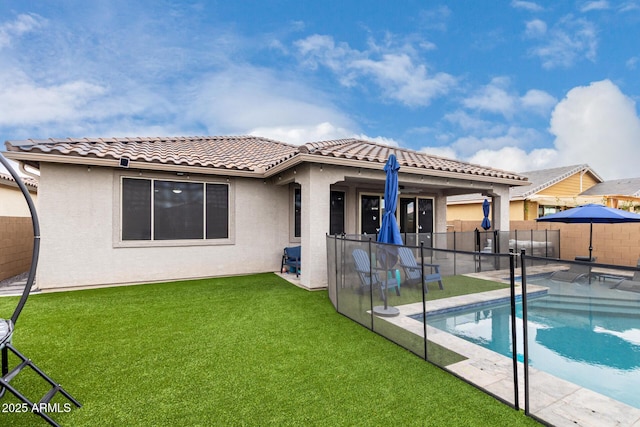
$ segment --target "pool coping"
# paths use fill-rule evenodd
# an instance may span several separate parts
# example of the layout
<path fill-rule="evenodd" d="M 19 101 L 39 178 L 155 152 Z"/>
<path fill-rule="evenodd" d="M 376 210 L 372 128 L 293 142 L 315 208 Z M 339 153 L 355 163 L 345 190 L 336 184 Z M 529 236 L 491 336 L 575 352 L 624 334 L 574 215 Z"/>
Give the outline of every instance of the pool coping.
<path fill-rule="evenodd" d="M 556 426 L 627 426 L 640 427 L 640 409 L 631 406 L 531 367 L 529 367 L 530 393 L 530 404 L 529 411 L 532 415 Z M 466 357 L 468 359 L 443 367 L 489 393 L 508 402 L 513 402 L 514 394 L 513 383 L 513 363 L 512 359 L 426 324 L 427 335 L 430 341 Z M 466 308 L 473 308 L 510 300 L 510 290 L 505 288 L 497 290 L 430 301 L 425 302 L 427 315 L 443 313 Z M 397 317 L 380 317 L 380 319 L 407 330 L 419 336 L 424 337 L 425 324 L 409 316 L 423 312 L 423 304 L 421 302 L 397 306 L 400 313 Z M 518 361 L 517 366 L 519 390 L 519 408 L 524 409 L 524 365 Z M 546 293 L 547 287 L 535 285 L 527 285 L 527 297 L 541 296 Z"/>

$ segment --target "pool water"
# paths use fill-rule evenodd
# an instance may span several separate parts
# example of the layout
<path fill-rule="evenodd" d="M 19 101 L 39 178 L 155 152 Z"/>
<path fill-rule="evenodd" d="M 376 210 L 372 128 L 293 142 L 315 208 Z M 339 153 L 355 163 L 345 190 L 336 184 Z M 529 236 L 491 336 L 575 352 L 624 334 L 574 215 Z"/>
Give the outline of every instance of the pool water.
<path fill-rule="evenodd" d="M 640 294 L 621 291 L 613 291 L 602 285 L 559 284 L 550 281 L 544 285 L 550 287 L 548 296 L 528 300 L 528 346 L 530 366 L 640 409 L 640 300 Z M 510 308 L 508 304 L 499 304 L 429 316 L 427 324 L 509 357 L 512 357 Z M 523 361 L 522 326 L 522 305 L 518 302 L 516 312 L 518 360 Z"/>

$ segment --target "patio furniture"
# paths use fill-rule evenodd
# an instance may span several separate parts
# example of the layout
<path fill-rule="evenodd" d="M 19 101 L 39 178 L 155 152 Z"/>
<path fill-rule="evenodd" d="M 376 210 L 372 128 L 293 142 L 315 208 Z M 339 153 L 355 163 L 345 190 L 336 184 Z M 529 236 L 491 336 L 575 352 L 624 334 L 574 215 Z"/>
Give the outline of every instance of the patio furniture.
<path fill-rule="evenodd" d="M 400 263 L 404 270 L 406 278 L 405 283 L 408 284 L 417 284 L 422 283 L 422 266 L 424 266 L 424 283 L 438 282 L 439 288 L 443 291 L 443 285 L 440 270 L 440 266 L 436 264 L 425 263 L 420 266 L 417 261 L 411 249 L 407 247 L 400 247 L 398 251 Z M 429 291 L 425 285 L 425 292 Z"/>
<path fill-rule="evenodd" d="M 293 268 L 298 278 L 301 270 L 301 263 L 300 265 L 301 257 L 301 246 L 295 246 L 293 247 L 285 247 L 284 252 L 282 257 L 281 268 L 280 272 L 284 272 L 285 265 L 289 269 Z"/>
<path fill-rule="evenodd" d="M 640 293 L 640 271 L 635 271 L 633 276 L 631 280 L 625 279 L 621 280 L 610 288 L 627 291 L 635 292 Z M 637 268 L 640 268 L 640 259 L 637 264 Z"/>
<path fill-rule="evenodd" d="M 394 270 L 384 270 L 386 269 L 371 266 L 370 259 L 366 251 L 359 249 L 354 249 L 352 255 L 355 265 L 355 269 L 361 281 L 361 289 L 367 291 L 372 285 L 375 287 L 379 287 L 381 298 L 385 301 L 385 289 L 395 288 L 398 296 L 400 295 L 400 286 Z M 380 272 L 384 272 L 383 279 L 380 278 Z M 393 274 L 389 274 L 390 271 L 394 271 Z"/>
<path fill-rule="evenodd" d="M 587 264 L 570 264 L 569 269 L 557 271 L 551 274 L 550 279 L 557 281 L 568 282 L 574 282 L 584 277 L 588 277 L 591 273 L 591 266 Z M 591 258 L 582 256 L 578 256 L 574 258 L 576 261 L 587 262 L 593 262 L 597 261 L 595 257 Z"/>
<path fill-rule="evenodd" d="M 60 384 L 55 382 L 29 359 L 16 349 L 12 343 L 13 334 L 17 320 L 29 296 L 34 280 L 38 260 L 40 237 L 39 224 L 34 204 L 24 184 L 12 167 L 0 152 L 0 163 L 10 172 L 25 198 L 31 213 L 34 235 L 32 261 L 27 281 L 21 297 L 10 319 L 0 319 L 0 349 L 1 357 L 0 398 L 8 391 L 25 404 L 28 410 L 23 412 L 30 412 L 40 416 L 52 426 L 59 426 L 48 414 L 51 410 L 49 405 L 52 400 L 59 392 L 77 407 L 81 407 L 80 403 L 67 392 Z M 49 384 L 51 388 L 38 402 L 32 401 L 11 384 L 12 380 L 26 368 L 29 368 Z M 10 370 L 9 365 L 10 354 L 18 358 L 20 362 Z"/>

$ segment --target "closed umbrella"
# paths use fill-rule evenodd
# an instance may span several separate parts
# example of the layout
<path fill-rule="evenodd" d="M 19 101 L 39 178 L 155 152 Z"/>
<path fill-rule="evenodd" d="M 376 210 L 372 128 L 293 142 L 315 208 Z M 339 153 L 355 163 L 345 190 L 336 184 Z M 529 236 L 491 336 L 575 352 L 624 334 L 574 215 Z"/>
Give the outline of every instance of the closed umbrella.
<path fill-rule="evenodd" d="M 384 198 L 385 204 L 385 212 L 382 219 L 382 222 L 377 241 L 381 243 L 388 243 L 402 245 L 403 243 L 399 229 L 396 221 L 395 212 L 397 204 L 398 190 L 398 171 L 400 167 L 395 155 L 391 153 L 384 168 L 386 174 Z"/>
<path fill-rule="evenodd" d="M 481 226 L 484 230 L 488 230 L 491 226 L 491 223 L 488 217 L 490 209 L 490 205 L 487 199 L 486 198 L 483 202 L 482 206 L 484 217 L 482 221 Z"/>
<path fill-rule="evenodd" d="M 400 167 L 395 155 L 391 153 L 384 168 L 386 175 L 384 197 L 385 205 L 385 209 L 377 241 L 383 243 L 398 245 L 402 245 L 403 243 L 395 215 L 398 193 L 398 171 Z M 397 261 L 397 253 L 393 247 L 385 246 L 380 248 L 378 257 L 385 266 L 385 275 L 389 270 Z M 385 289 L 384 296 L 384 308 L 374 306 L 374 310 L 377 314 L 389 316 L 398 314 L 400 312 L 393 307 L 388 307 L 387 302 L 387 293 Z M 387 277 L 383 278 L 385 288 L 387 287 Z"/>

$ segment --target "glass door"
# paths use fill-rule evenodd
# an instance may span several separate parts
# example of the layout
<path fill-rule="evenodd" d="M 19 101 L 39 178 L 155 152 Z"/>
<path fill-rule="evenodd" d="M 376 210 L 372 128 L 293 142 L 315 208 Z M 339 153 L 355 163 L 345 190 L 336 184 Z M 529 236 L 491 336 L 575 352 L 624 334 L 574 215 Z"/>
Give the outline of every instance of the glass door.
<path fill-rule="evenodd" d="M 341 191 L 331 191 L 330 196 L 330 235 L 336 235 L 344 233 L 344 220 L 345 212 L 344 214 L 345 204 L 345 193 Z"/>
<path fill-rule="evenodd" d="M 381 222 L 382 211 L 381 210 L 381 197 L 377 195 L 361 195 L 361 234 L 375 234 L 378 232 Z"/>
<path fill-rule="evenodd" d="M 400 226 L 400 232 L 404 234 L 405 233 L 416 233 L 416 208 L 416 198 L 401 198 L 399 206 Z"/>

